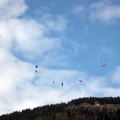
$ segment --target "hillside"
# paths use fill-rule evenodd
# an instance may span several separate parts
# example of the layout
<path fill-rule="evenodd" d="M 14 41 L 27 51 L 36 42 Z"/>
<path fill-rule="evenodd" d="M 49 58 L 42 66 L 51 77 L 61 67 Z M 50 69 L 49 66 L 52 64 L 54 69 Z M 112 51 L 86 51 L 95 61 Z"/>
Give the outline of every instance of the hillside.
<path fill-rule="evenodd" d="M 22 110 L 21 112 L 16 111 L 12 113 L 8 114 L 7 114 L 0 116 L 0 120 L 120 120 L 120 97 L 114 97 L 116 98 L 111 97 L 99 98 L 94 97 L 91 97 L 87 98 L 81 98 L 73 100 L 67 103 L 55 104 L 53 106 L 53 104 L 40 107 L 37 107 L 31 110 L 31 109 Z"/>

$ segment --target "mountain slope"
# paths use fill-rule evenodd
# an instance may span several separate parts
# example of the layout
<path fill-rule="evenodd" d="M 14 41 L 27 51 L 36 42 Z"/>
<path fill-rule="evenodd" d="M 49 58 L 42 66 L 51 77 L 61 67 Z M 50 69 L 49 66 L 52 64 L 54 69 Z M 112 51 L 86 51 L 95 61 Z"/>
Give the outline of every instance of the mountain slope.
<path fill-rule="evenodd" d="M 37 107 L 31 110 L 31 109 L 22 110 L 21 112 L 16 111 L 12 113 L 0 116 L 0 120 L 104 120 L 120 120 L 120 97 L 113 98 L 113 97 L 100 98 L 94 97 L 91 97 L 87 98 L 81 98 L 73 100 L 67 103 L 55 104 L 53 106 L 53 104 L 40 107 Z"/>

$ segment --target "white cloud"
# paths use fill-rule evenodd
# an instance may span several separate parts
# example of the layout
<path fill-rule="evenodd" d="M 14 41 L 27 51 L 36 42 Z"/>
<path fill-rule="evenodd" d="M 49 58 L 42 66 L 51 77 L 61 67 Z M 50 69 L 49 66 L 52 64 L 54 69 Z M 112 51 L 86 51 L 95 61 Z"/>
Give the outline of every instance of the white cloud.
<path fill-rule="evenodd" d="M 119 96 L 119 94 L 120 88 L 116 88 L 109 87 L 105 88 L 103 90 L 103 96 L 110 96 L 115 97 Z"/>
<path fill-rule="evenodd" d="M 107 56 L 114 58 L 115 56 L 114 51 L 110 48 L 106 46 L 101 46 L 100 51 L 101 51 L 101 55 L 104 56 L 104 55 Z"/>
<path fill-rule="evenodd" d="M 63 55 L 63 53 L 62 52 L 60 53 L 61 52 L 59 51 L 63 51 L 59 49 L 58 51 L 53 51 L 48 53 L 50 54 L 46 54 L 43 59 L 42 59 L 40 64 L 44 66 L 53 66 L 64 67 L 68 65 L 67 61 L 66 63 L 67 57 L 67 56 Z M 59 52 L 59 55 L 58 53 Z"/>
<path fill-rule="evenodd" d="M 114 4 L 113 2 L 107 1 L 99 1 L 101 2 L 96 2 L 91 5 L 90 10 L 90 19 L 92 20 L 96 20 L 101 21 L 106 23 L 110 23 L 120 19 L 120 5 Z"/>
<path fill-rule="evenodd" d="M 31 19 L 32 20 L 28 20 L 20 19 L 22 20 L 16 19 L 11 19 L 11 20 L 3 22 L 0 23 L 0 30 L 2 34 L 1 38 L 1 42 L 0 45 L 6 49 L 14 51 L 14 53 L 18 53 L 22 56 L 26 58 L 33 59 L 36 57 L 34 56 L 40 55 L 42 56 L 45 52 L 56 49 L 57 47 L 57 50 L 60 46 L 60 39 L 58 38 L 54 38 L 45 36 L 46 27 L 42 24 L 40 24 L 35 21 Z"/>
<path fill-rule="evenodd" d="M 78 7 L 78 5 L 74 7 L 73 12 L 75 14 L 79 14 L 79 15 L 84 13 L 85 11 L 85 10 L 84 6 L 79 5 Z"/>
<path fill-rule="evenodd" d="M 46 101 L 49 100 L 48 97 L 43 100 L 42 101 L 41 96 L 44 96 L 46 92 L 41 92 L 40 91 L 39 86 L 34 86 L 34 82 L 37 78 L 34 71 L 35 69 L 34 65 L 31 63 L 29 63 L 29 60 L 33 60 L 34 58 L 40 60 L 46 52 L 58 49 L 61 45 L 61 39 L 57 37 L 47 37 L 47 34 L 52 31 L 64 31 L 64 30 L 66 26 L 66 22 L 65 18 L 61 16 L 57 18 L 58 19 L 52 21 L 52 17 L 50 20 L 50 24 L 49 21 L 48 21 L 44 23 L 39 23 L 32 19 L 17 18 L 21 15 L 26 11 L 27 7 L 27 6 L 23 0 L 14 1 L 12 0 L 7 0 L 5 1 L 0 1 L 0 12 L 0 16 L 1 14 L 2 18 L 0 21 L 0 35 L 1 33 L 0 42 L 0 101 L 1 103 L 0 114 L 11 112 L 14 110 L 24 109 L 27 107 L 34 107 L 41 104 L 46 104 Z M 51 91 L 50 94 L 56 94 L 56 92 Z M 57 25 L 56 29 L 55 25 Z M 44 24 L 47 23 L 48 25 Z M 38 96 L 39 91 L 40 93 Z M 5 13 L 7 14 L 2 14 Z M 17 105 L 19 104 L 20 106 Z"/>
<path fill-rule="evenodd" d="M 87 44 L 83 43 L 85 44 L 80 44 L 80 43 L 72 40 L 71 43 L 72 49 L 75 54 L 79 54 L 81 52 L 86 52 L 88 47 Z"/>
<path fill-rule="evenodd" d="M 59 15 L 55 21 L 54 19 L 54 21 L 49 18 L 46 19 L 45 22 L 46 25 L 49 29 L 54 30 L 59 32 L 64 31 L 66 27 L 67 21 L 64 17 L 60 16 Z"/>
<path fill-rule="evenodd" d="M 82 19 L 88 18 L 89 19 L 93 21 L 97 21 L 109 24 L 113 23 L 119 20 L 120 18 L 120 5 L 118 4 L 116 3 L 118 2 L 106 0 L 100 0 L 102 1 L 92 3 L 87 6 L 83 5 L 78 5 L 73 8 L 73 13 L 79 15 L 85 15 L 81 17 L 83 18 Z"/>
<path fill-rule="evenodd" d="M 51 30 L 59 33 L 64 32 L 64 31 L 66 28 L 68 22 L 66 18 L 61 15 L 54 15 L 50 14 L 48 9 L 45 7 L 41 7 L 41 8 L 36 10 L 35 13 L 36 16 L 38 20 L 39 21 L 44 24 L 47 28 L 49 30 Z"/>
<path fill-rule="evenodd" d="M 116 67 L 116 68 L 113 74 L 113 82 L 118 85 L 120 85 L 120 66 Z"/>
<path fill-rule="evenodd" d="M 25 0 L 16 0 L 18 1 L 10 0 L 0 0 L 0 19 L 7 19 L 20 16 L 20 15 L 26 11 L 27 7 L 27 6 L 24 1 Z"/>

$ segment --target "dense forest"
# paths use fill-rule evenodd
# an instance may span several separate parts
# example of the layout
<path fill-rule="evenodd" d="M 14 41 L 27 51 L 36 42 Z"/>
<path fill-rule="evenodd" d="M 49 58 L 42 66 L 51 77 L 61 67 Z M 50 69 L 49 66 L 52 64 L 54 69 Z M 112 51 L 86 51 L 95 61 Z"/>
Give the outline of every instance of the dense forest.
<path fill-rule="evenodd" d="M 0 120 L 120 120 L 120 97 L 105 97 L 101 98 L 95 97 L 88 97 L 84 98 L 81 98 L 72 100 L 67 103 L 54 104 L 36 107 L 37 108 L 23 110 L 18 112 L 19 111 L 14 111 L 13 113 L 1 115 L 0 118 Z"/>

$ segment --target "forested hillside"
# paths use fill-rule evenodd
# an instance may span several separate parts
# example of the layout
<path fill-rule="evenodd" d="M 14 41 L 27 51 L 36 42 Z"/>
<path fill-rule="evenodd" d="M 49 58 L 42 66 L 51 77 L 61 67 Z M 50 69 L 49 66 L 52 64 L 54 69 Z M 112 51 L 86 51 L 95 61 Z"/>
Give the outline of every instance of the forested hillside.
<path fill-rule="evenodd" d="M 70 101 L 68 103 L 54 104 L 44 106 L 40 107 L 40 106 L 35 108 L 31 110 L 31 109 L 22 110 L 21 112 L 16 111 L 12 113 L 8 114 L 7 114 L 0 116 L 0 120 L 120 120 L 120 97 L 108 97 L 100 98 L 94 97 L 91 97 L 87 98 L 81 98 Z"/>

